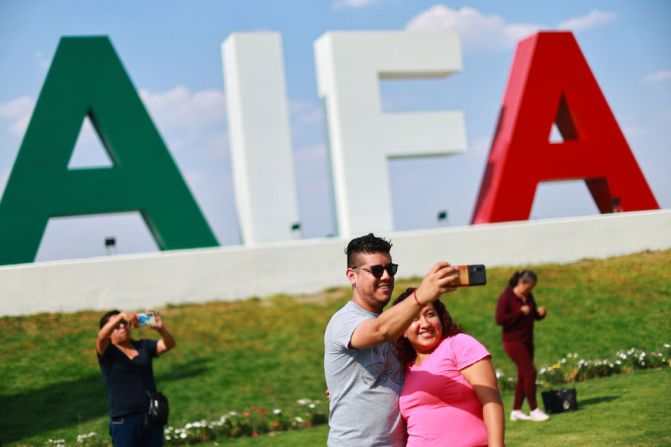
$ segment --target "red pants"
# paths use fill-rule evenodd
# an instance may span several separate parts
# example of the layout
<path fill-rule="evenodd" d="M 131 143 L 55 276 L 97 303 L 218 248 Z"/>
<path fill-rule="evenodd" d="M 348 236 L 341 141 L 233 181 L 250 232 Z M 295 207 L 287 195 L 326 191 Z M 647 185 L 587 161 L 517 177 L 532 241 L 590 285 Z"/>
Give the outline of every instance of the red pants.
<path fill-rule="evenodd" d="M 533 363 L 534 355 L 533 343 L 511 342 L 504 342 L 503 345 L 505 351 L 517 367 L 517 378 L 513 410 L 521 410 L 522 404 L 526 396 L 531 411 L 537 408 L 536 393 L 536 369 Z"/>

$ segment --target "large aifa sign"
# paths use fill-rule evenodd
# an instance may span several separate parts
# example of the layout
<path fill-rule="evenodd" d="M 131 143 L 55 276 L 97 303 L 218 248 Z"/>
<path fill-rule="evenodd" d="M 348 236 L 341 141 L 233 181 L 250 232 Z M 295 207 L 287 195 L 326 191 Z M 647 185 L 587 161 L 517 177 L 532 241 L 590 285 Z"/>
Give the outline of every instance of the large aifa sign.
<path fill-rule="evenodd" d="M 0 264 L 33 262 L 50 217 L 139 211 L 161 250 L 217 246 L 216 240 L 109 40 L 105 37 L 65 37 L 61 38 L 0 203 Z M 519 42 L 472 220 L 473 224 L 528 219 L 539 181 L 584 179 L 601 213 L 612 212 L 614 204 L 625 212 L 659 207 L 573 35 L 567 32 L 541 32 Z M 460 111 L 396 114 L 381 113 L 378 82 L 383 78 L 443 77 L 462 69 L 458 37 L 452 33 L 370 32 L 326 33 L 315 42 L 318 87 L 325 106 L 339 234 L 346 237 L 372 231 L 393 230 L 391 198 L 386 162 L 387 158 L 458 153 L 466 150 L 464 118 Z M 291 227 L 299 220 L 292 165 L 290 136 L 280 36 L 276 33 L 233 34 L 222 44 L 237 205 L 245 244 L 291 239 Z M 84 118 L 88 117 L 114 165 L 106 168 L 67 169 Z M 548 137 L 555 123 L 564 140 L 553 144 Z"/>

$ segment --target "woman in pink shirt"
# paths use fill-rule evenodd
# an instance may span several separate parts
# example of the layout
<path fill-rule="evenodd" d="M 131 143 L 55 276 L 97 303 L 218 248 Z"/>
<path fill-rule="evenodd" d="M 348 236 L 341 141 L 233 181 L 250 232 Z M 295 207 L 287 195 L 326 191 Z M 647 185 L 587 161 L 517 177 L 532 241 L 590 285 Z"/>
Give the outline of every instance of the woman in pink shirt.
<path fill-rule="evenodd" d="M 405 381 L 399 403 L 402 416 L 406 420 L 408 436 L 407 447 L 449 446 L 453 447 L 504 446 L 504 424 L 503 407 L 490 354 L 483 345 L 474 338 L 462 332 L 462 328 L 454 323 L 442 302 L 438 300 L 425 306 L 396 343 L 397 352 L 402 363 L 406 365 Z M 394 301 L 394 305 L 409 297 L 419 303 L 413 295 L 416 289 L 410 287 Z"/>

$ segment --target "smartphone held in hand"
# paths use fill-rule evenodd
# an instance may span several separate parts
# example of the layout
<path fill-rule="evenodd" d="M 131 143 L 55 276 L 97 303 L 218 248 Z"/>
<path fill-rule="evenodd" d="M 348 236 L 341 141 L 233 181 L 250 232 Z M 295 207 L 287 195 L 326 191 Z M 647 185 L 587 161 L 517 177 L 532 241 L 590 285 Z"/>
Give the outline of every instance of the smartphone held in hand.
<path fill-rule="evenodd" d="M 486 285 L 486 269 L 484 265 L 480 264 L 476 264 L 474 265 L 463 265 L 457 266 L 459 273 L 459 282 L 458 286 L 475 286 Z"/>
<path fill-rule="evenodd" d="M 140 313 L 137 315 L 138 319 L 138 323 L 139 327 L 156 325 L 156 322 L 155 313 L 151 311 L 144 313 Z"/>

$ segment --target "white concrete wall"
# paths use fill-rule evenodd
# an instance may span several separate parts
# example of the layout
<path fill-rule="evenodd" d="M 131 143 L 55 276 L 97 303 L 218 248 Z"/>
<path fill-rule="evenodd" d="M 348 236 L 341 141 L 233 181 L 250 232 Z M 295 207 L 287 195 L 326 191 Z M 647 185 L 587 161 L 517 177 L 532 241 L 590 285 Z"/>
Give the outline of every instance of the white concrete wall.
<path fill-rule="evenodd" d="M 224 248 L 190 250 L 8 266 L 0 267 L 0 315 L 15 315 L 42 312 L 119 308 L 126 309 L 143 309 L 168 303 L 202 302 L 219 299 L 228 300 L 285 292 L 290 293 L 313 292 L 331 286 L 346 286 L 344 248 L 349 240 L 334 238 L 264 244 L 249 248 L 240 246 Z M 493 266 L 548 262 L 564 263 L 586 258 L 602 258 L 647 250 L 671 249 L 671 210 L 655 211 L 484 225 L 386 234 L 393 242 L 392 256 L 399 265 L 399 277 L 422 275 L 439 259 L 454 263 L 482 263 Z"/>

